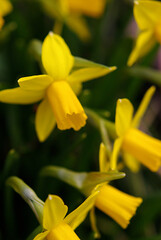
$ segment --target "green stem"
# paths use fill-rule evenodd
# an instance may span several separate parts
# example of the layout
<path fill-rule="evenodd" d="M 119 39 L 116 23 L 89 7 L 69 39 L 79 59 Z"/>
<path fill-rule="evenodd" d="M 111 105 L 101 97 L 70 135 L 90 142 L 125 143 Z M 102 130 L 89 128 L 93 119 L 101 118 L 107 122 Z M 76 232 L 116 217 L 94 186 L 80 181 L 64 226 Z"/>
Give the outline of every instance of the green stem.
<path fill-rule="evenodd" d="M 128 74 L 132 76 L 134 76 L 144 78 L 151 82 L 151 83 L 156 84 L 159 86 L 161 86 L 161 72 L 147 67 L 138 66 L 134 66 L 136 67 L 129 68 L 127 71 Z"/>
<path fill-rule="evenodd" d="M 99 130 L 100 130 L 100 126 L 103 124 L 105 127 L 109 135 L 112 139 L 115 139 L 117 137 L 115 129 L 115 124 L 112 122 L 108 120 L 101 118 L 97 113 L 90 109 L 86 108 L 85 107 L 85 111 L 88 116 L 89 122 Z M 102 133 L 101 134 L 102 136 Z"/>

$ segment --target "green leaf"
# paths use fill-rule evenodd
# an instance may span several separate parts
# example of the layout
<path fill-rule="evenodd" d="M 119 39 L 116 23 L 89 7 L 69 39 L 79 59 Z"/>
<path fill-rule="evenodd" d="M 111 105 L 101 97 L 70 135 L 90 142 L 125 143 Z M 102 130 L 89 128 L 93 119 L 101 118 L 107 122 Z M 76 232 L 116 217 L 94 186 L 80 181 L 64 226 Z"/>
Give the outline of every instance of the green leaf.
<path fill-rule="evenodd" d="M 156 85 L 161 86 L 161 71 L 155 70 L 151 68 L 139 66 L 134 66 L 136 67 L 133 67 L 127 70 L 128 72 L 131 76 L 135 76 L 143 78 L 154 84 L 158 84 Z"/>
<path fill-rule="evenodd" d="M 88 195 L 89 195 L 94 188 L 99 184 L 104 183 L 117 179 L 123 178 L 125 175 L 124 173 L 111 171 L 111 172 L 104 173 L 98 172 L 89 172 L 91 173 L 81 172 L 83 173 L 78 172 L 78 173 L 61 167 L 53 166 L 48 166 L 42 169 L 40 174 L 43 176 L 47 176 L 56 177 L 56 178 L 61 180 L 78 189 L 84 193 Z"/>
<path fill-rule="evenodd" d="M 86 178 L 83 183 L 82 190 L 86 195 L 87 192 L 87 195 L 90 194 L 91 191 L 99 184 L 103 183 L 107 183 L 113 180 L 119 179 L 125 177 L 125 173 L 121 172 L 113 171 L 110 172 L 110 171 L 106 173 L 102 172 L 92 172 L 88 173 Z"/>
<path fill-rule="evenodd" d="M 97 67 L 101 68 L 105 68 L 111 70 L 109 69 L 114 70 L 116 69 L 115 65 L 114 67 L 108 67 L 104 65 L 96 63 L 92 61 L 87 60 L 79 57 L 74 57 L 74 67 L 79 68 L 97 68 Z"/>
<path fill-rule="evenodd" d="M 85 172 L 80 173 L 74 172 L 70 170 L 61 167 L 53 166 L 47 166 L 43 168 L 40 173 L 43 176 L 49 176 L 54 177 L 63 181 L 76 188 L 81 189 L 83 185 L 84 180 L 87 178 L 87 173 Z"/>
<path fill-rule="evenodd" d="M 33 211 L 37 218 L 40 223 L 41 224 L 42 224 L 43 214 L 43 210 L 44 202 L 40 199 L 38 197 L 34 191 L 26 184 L 19 178 L 14 176 L 11 177 L 6 180 L 6 184 L 10 186 L 26 201 Z"/>

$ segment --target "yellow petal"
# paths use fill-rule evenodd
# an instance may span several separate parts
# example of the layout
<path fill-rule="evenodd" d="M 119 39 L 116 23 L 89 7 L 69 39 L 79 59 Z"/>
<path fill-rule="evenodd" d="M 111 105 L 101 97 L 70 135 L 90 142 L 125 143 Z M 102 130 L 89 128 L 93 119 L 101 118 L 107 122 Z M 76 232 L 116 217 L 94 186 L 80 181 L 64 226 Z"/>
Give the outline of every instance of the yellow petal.
<path fill-rule="evenodd" d="M 32 76 L 20 78 L 18 81 L 19 86 L 23 89 L 25 90 L 40 91 L 45 90 L 53 81 L 53 80 L 50 76 L 46 75 L 35 75 L 37 76 Z"/>
<path fill-rule="evenodd" d="M 134 16 L 136 20 L 138 25 L 141 30 L 150 29 L 152 30 L 157 22 L 161 19 L 161 3 L 158 1 L 147 1 L 141 0 L 143 1 L 135 1 L 134 10 Z"/>
<path fill-rule="evenodd" d="M 156 88 L 153 86 L 149 88 L 145 94 L 136 113 L 132 121 L 132 125 L 130 126 L 135 127 L 137 128 L 138 127 L 143 116 L 148 106 L 150 101 L 151 101 L 151 99 L 154 94 Z"/>
<path fill-rule="evenodd" d="M 99 166 L 100 172 L 107 172 L 109 169 L 110 164 L 109 161 L 107 154 L 107 151 L 105 146 L 102 142 L 100 145 L 99 154 Z"/>
<path fill-rule="evenodd" d="M 68 207 L 66 206 L 61 198 L 55 195 L 49 195 L 46 201 L 45 200 L 43 215 L 43 227 L 48 230 L 52 230 L 55 226 L 62 222 L 68 210 Z"/>
<path fill-rule="evenodd" d="M 34 103 L 41 100 L 44 96 L 44 91 L 28 91 L 24 90 L 19 87 L 17 88 L 16 88 L 5 90 L 0 91 L 0 102 L 15 104 L 29 104 Z"/>
<path fill-rule="evenodd" d="M 92 207 L 93 207 L 96 197 L 99 192 L 100 191 L 96 191 L 90 195 L 82 204 L 67 216 L 64 220 L 64 222 L 70 225 L 72 229 L 74 229 L 78 227 L 84 220 L 85 219 L 87 214 Z"/>
<path fill-rule="evenodd" d="M 51 32 L 50 32 L 45 39 L 42 46 L 42 62 L 45 69 L 48 74 L 48 75 L 52 76 L 54 80 L 65 80 L 71 70 L 73 63 L 74 60 L 68 47 L 63 39 L 58 35 Z"/>
<path fill-rule="evenodd" d="M 117 135 L 120 136 L 124 135 L 125 133 L 129 128 L 132 120 L 133 112 L 133 107 L 131 103 L 128 99 L 118 99 L 117 102 L 116 110 L 115 121 L 115 126 Z"/>
<path fill-rule="evenodd" d="M 110 166 L 111 170 L 117 170 L 117 163 L 118 157 L 121 147 L 123 139 L 122 137 L 118 138 L 117 138 L 114 143 L 113 149 L 110 161 Z"/>
<path fill-rule="evenodd" d="M 81 40 L 86 42 L 86 41 L 90 40 L 91 36 L 91 34 L 87 24 L 84 18 L 80 16 L 74 15 L 69 15 L 65 20 L 66 25 L 74 32 L 76 33 Z"/>
<path fill-rule="evenodd" d="M 126 152 L 123 152 L 123 158 L 127 167 L 133 172 L 136 173 L 140 170 L 140 163 L 130 154 Z"/>
<path fill-rule="evenodd" d="M 150 169 L 152 171 L 156 171 L 160 168 L 161 164 L 161 141 L 150 136 L 136 129 L 132 128 L 129 129 L 129 130 L 123 138 L 122 149 L 127 152 L 133 156 L 144 165 Z"/>
<path fill-rule="evenodd" d="M 56 124 L 56 121 L 51 107 L 47 99 L 44 99 L 39 105 L 36 114 L 35 124 L 36 126 L 36 130 L 38 137 L 41 142 L 45 141 L 48 136 L 49 136 Z"/>
<path fill-rule="evenodd" d="M 5 0 L 1 0 L 0 3 L 0 15 L 5 16 L 6 15 L 12 11 L 12 6 L 10 2 L 11 1 Z"/>
<path fill-rule="evenodd" d="M 78 237 L 70 226 L 62 222 L 63 223 L 61 223 L 52 230 L 50 232 L 47 237 L 47 240 L 79 240 L 79 238 Z"/>
<path fill-rule="evenodd" d="M 137 198 L 122 192 L 113 187 L 108 185 L 104 185 L 100 190 L 100 192 L 97 196 L 95 203 L 95 206 L 102 211 L 108 215 L 116 221 L 122 228 L 126 228 L 127 227 L 129 223 L 131 218 L 132 218 L 136 211 L 137 207 L 141 204 L 142 200 L 141 198 Z"/>
<path fill-rule="evenodd" d="M 155 39 L 154 32 L 150 31 L 144 31 L 142 32 L 141 32 L 137 38 L 134 49 L 132 51 L 129 57 L 128 62 L 128 66 L 132 66 L 137 60 L 145 55 L 151 50 L 154 45 L 156 41 Z"/>
<path fill-rule="evenodd" d="M 71 12 L 77 13 L 84 14 L 88 16 L 95 17 L 100 17 L 103 13 L 106 4 L 106 0 L 76 0 L 78 1 L 72 0 L 68 0 L 69 4 L 69 9 L 70 7 Z"/>
<path fill-rule="evenodd" d="M 37 235 L 33 240 L 46 240 L 46 238 L 49 233 L 49 231 L 44 231 L 46 232 L 43 232 Z"/>
<path fill-rule="evenodd" d="M 86 124 L 86 121 L 87 117 L 79 101 L 72 90 L 68 83 L 64 81 L 59 81 L 52 83 L 49 87 L 47 91 L 47 96 L 49 102 L 50 102 L 57 124 L 58 128 L 62 130 L 73 128 L 74 130 L 78 130 Z"/>
<path fill-rule="evenodd" d="M 100 64 L 100 67 L 94 67 L 81 69 L 74 71 L 69 75 L 67 80 L 70 82 L 84 82 L 100 77 L 105 75 L 115 70 L 117 68 L 115 67 L 106 67 L 102 65 L 102 67 Z"/>

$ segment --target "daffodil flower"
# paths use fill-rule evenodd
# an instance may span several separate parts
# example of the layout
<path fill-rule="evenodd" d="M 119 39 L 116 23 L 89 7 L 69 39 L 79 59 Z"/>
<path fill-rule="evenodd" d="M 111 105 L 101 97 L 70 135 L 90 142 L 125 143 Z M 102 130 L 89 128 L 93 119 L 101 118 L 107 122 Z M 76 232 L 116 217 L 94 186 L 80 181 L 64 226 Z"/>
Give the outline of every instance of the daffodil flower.
<path fill-rule="evenodd" d="M 139 207 L 142 202 L 142 198 L 132 196 L 121 191 L 113 187 L 106 183 L 100 186 L 99 191 L 100 191 L 96 198 L 95 205 L 95 206 L 109 216 L 115 221 L 123 228 L 127 228 L 128 224 L 130 223 L 130 219 L 134 216 L 135 213 L 137 208 Z M 105 172 L 109 171 L 110 163 L 106 154 L 106 149 L 103 143 L 101 143 L 100 147 L 99 158 L 100 172 Z"/>
<path fill-rule="evenodd" d="M 44 168 L 41 173 L 46 176 L 53 176 L 75 187 L 81 191 L 81 192 L 87 196 L 90 196 L 96 190 L 100 192 L 96 196 L 94 204 L 95 208 L 96 207 L 109 216 L 115 221 L 123 228 L 126 228 L 130 222 L 131 219 L 142 202 L 142 198 L 132 196 L 121 191 L 109 185 L 110 181 L 124 177 L 125 175 L 124 173 L 120 173 L 117 171 L 109 171 L 110 163 L 109 159 L 106 148 L 102 142 L 100 146 L 99 157 L 99 162 L 100 172 L 80 173 L 74 172 L 64 168 L 53 166 L 48 166 Z M 95 215 L 93 209 L 91 211 L 91 219 L 92 227 L 98 237 L 99 235 L 96 225 Z"/>
<path fill-rule="evenodd" d="M 1 29 L 4 23 L 4 21 L 3 17 L 5 16 L 12 11 L 12 6 L 10 2 L 11 1 L 5 0 L 0 0 L 0 29 Z"/>
<path fill-rule="evenodd" d="M 73 128 L 74 130 L 78 130 L 86 124 L 87 117 L 84 110 L 74 92 L 78 93 L 80 91 L 81 83 L 106 74 L 116 69 L 113 67 L 109 68 L 102 65 L 93 63 L 84 59 L 73 57 L 68 47 L 62 38 L 58 35 L 54 34 L 51 31 L 45 39 L 42 46 L 42 62 L 47 74 L 20 78 L 18 81 L 19 87 L 12 89 L 0 91 L 0 101 L 2 102 L 16 104 L 31 104 L 42 100 L 37 110 L 35 124 L 38 137 L 40 141 L 44 141 L 49 135 L 57 122 L 58 129 L 63 130 Z"/>
<path fill-rule="evenodd" d="M 131 170 L 135 172 L 139 170 L 138 161 L 144 165 L 152 171 L 156 171 L 160 168 L 161 164 L 161 141 L 150 136 L 144 133 L 137 129 L 139 126 L 142 117 L 155 91 L 155 87 L 153 86 L 148 90 L 144 96 L 142 101 L 135 115 L 133 116 L 134 109 L 131 103 L 128 99 L 119 99 L 117 102 L 115 121 L 116 130 L 118 137 L 115 141 L 114 146 L 114 150 L 112 158 L 112 164 L 111 168 L 116 170 L 116 161 L 118 153 L 122 149 L 126 164 L 130 167 Z"/>
<path fill-rule="evenodd" d="M 89 30 L 86 22 L 82 15 L 87 15 L 87 16 L 96 18 L 101 16 L 103 13 L 106 4 L 106 0 L 76 0 L 78 1 L 72 0 L 47 0 L 49 1 L 43 0 L 39 0 L 42 4 L 44 11 L 51 17 L 58 20 L 59 22 L 64 23 L 73 31 L 83 40 L 88 40 L 90 37 L 90 32 Z M 60 35 L 60 27 L 58 31 Z"/>
<path fill-rule="evenodd" d="M 34 239 L 35 240 L 65 240 L 63 239 L 70 240 L 78 240 L 79 238 L 74 231 L 84 220 L 88 212 L 92 207 L 94 203 L 96 196 L 99 192 L 95 192 L 88 198 L 77 208 L 75 210 L 65 217 L 66 214 L 68 210 L 68 208 L 64 203 L 61 198 L 55 195 L 49 195 L 46 201 L 45 202 L 43 212 L 43 224 L 44 232 L 41 233 L 37 235 Z"/>
<path fill-rule="evenodd" d="M 161 43 L 161 2 L 157 1 L 154 1 L 142 0 L 140 1 L 134 1 L 134 16 L 140 30 L 140 32 L 137 38 L 135 46 L 128 60 L 128 66 L 132 66 L 140 57 L 142 57 L 148 53 L 157 41 L 160 45 Z"/>

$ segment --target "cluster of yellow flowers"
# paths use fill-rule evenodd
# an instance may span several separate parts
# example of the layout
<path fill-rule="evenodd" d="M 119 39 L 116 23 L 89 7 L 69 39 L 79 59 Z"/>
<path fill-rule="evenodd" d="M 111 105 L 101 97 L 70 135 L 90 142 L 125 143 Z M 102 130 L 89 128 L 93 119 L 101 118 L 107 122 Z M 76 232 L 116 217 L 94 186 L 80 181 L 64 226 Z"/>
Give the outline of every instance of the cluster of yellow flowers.
<path fill-rule="evenodd" d="M 114 124 L 116 136 L 113 145 L 113 150 L 109 153 L 108 148 L 103 142 L 100 146 L 99 159 L 100 171 L 91 173 L 76 173 L 63 168 L 49 167 L 44 168 L 43 175 L 55 176 L 79 189 L 87 198 L 77 209 L 65 217 L 68 209 L 60 197 L 53 195 L 49 195 L 43 206 L 43 216 L 40 222 L 43 227 L 43 232 L 37 235 L 33 240 L 48 240 L 79 239 L 74 230 L 85 218 L 89 210 L 91 210 L 91 220 L 93 229 L 98 237 L 98 231 L 95 223 L 94 206 L 96 207 L 112 218 L 123 228 L 127 227 L 137 208 L 142 202 L 142 198 L 131 196 L 109 185 L 109 181 L 124 177 L 124 173 L 119 172 L 117 161 L 121 153 L 126 165 L 133 171 L 138 172 L 141 163 L 152 171 L 158 171 L 161 165 L 161 141 L 145 134 L 138 129 L 141 120 L 155 91 L 155 87 L 153 86 L 146 92 L 140 105 L 133 117 L 134 110 L 133 106 L 128 99 L 118 99 L 116 107 L 115 126 Z M 82 83 L 105 75 L 115 70 L 115 66 L 109 67 L 86 60 L 72 55 L 67 45 L 61 36 L 53 32 L 49 32 L 42 44 L 42 51 L 41 58 L 45 74 L 20 78 L 18 81 L 19 86 L 13 89 L 9 89 L 0 91 L 0 102 L 15 104 L 32 104 L 41 101 L 36 111 L 35 124 L 36 131 L 38 138 L 41 142 L 45 141 L 57 125 L 58 129 L 63 130 L 72 128 L 77 131 L 81 129 L 85 125 L 88 116 L 93 117 L 88 109 L 84 109 L 77 97 L 82 88 Z M 81 0 L 83 1 L 65 0 L 60 1 L 52 0 L 40 0 L 40 2 L 49 15 L 57 19 L 58 23 L 65 23 L 82 38 L 86 39 L 90 37 L 87 25 L 82 16 L 83 14 L 94 17 L 98 17 L 102 14 L 107 0 Z M 156 42 L 161 43 L 161 3 L 157 1 L 139 0 L 134 2 L 134 15 L 140 30 L 134 49 L 129 57 L 128 64 L 130 66 L 147 53 Z M 12 7 L 10 3 L 6 0 L 0 0 L 0 28 L 3 23 L 3 17 L 11 11 Z M 20 183 L 17 178 L 14 186 L 15 178 L 11 177 L 9 183 L 15 190 Z M 101 123 L 101 118 L 97 117 Z"/>

